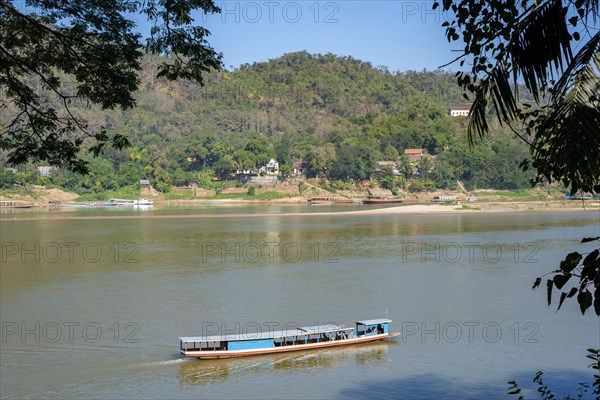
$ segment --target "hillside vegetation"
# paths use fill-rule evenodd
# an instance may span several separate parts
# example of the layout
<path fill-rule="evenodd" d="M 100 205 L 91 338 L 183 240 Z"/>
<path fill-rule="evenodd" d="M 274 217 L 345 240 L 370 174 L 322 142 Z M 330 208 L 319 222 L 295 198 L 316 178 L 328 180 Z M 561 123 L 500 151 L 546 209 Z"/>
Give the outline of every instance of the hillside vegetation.
<path fill-rule="evenodd" d="M 33 165 L 23 167 L 15 174 L 4 169 L 0 177 L 0 186 L 7 187 L 16 182 L 52 185 L 82 194 L 100 195 L 109 191 L 139 189 L 139 179 L 148 179 L 154 188 L 164 192 L 193 181 L 205 189 L 221 189 L 232 184 L 236 169 L 252 169 L 262 166 L 272 158 L 278 161 L 284 176 L 290 174 L 294 162 L 302 160 L 308 163 L 307 176 L 325 179 L 331 187 L 343 188 L 364 182 L 392 190 L 420 191 L 438 189 L 454 189 L 458 179 L 469 189 L 520 189 L 529 187 L 529 176 L 518 169 L 519 163 L 528 156 L 527 147 L 497 125 L 483 142 L 472 148 L 468 146 L 465 117 L 449 117 L 448 110 L 450 103 L 465 102 L 457 88 L 453 74 L 439 71 L 393 73 L 354 58 L 296 52 L 265 62 L 242 65 L 239 69 L 209 74 L 205 88 L 185 81 L 171 82 L 156 78 L 151 67 L 158 60 L 147 56 L 135 110 L 102 112 L 75 102 L 74 110 L 87 118 L 92 126 L 104 126 L 112 133 L 126 133 L 133 147 L 120 151 L 109 149 L 97 158 L 87 155 L 91 172 L 83 177 L 62 169 L 54 171 L 50 177 L 41 178 Z M 419 161 L 410 161 L 403 154 L 406 148 L 422 148 L 431 156 Z M 376 170 L 379 160 L 397 161 L 398 172 Z M 2 110 L 5 119 L 10 116 L 11 108 Z"/>

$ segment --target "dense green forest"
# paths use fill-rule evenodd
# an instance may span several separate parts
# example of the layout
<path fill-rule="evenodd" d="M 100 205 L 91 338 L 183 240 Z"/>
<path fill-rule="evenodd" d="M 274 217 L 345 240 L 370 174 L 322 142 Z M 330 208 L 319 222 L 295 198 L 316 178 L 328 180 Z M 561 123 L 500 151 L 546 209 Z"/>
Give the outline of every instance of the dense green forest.
<path fill-rule="evenodd" d="M 418 191 L 440 188 L 454 189 L 459 179 L 468 188 L 518 189 L 528 187 L 530 176 L 519 169 L 519 163 L 528 157 L 527 147 L 492 121 L 493 131 L 482 143 L 470 148 L 467 138 L 466 118 L 448 116 L 449 104 L 466 102 L 457 87 L 454 74 L 442 71 L 432 71 L 392 73 L 387 70 L 353 58 L 295 52 L 267 62 L 242 65 L 235 70 L 210 73 L 204 87 L 185 81 L 169 82 L 155 77 L 152 67 L 158 59 L 145 57 L 140 90 L 137 94 L 137 107 L 131 110 L 100 111 L 85 104 L 72 103 L 72 109 L 89 120 L 92 127 L 105 126 L 110 132 L 127 134 L 133 147 L 123 150 L 108 149 L 98 157 L 86 155 L 91 172 L 84 176 L 64 170 L 54 170 L 49 178 L 38 177 L 35 166 L 21 166 L 16 174 L 3 168 L 0 185 L 5 186 L 18 182 L 50 184 L 82 194 L 97 194 L 122 188 L 139 190 L 139 179 L 148 179 L 157 190 L 168 192 L 173 187 L 195 181 L 200 187 L 213 188 L 234 182 L 236 169 L 250 169 L 262 166 L 272 158 L 279 162 L 283 177 L 290 174 L 294 162 L 302 160 L 307 163 L 307 176 L 328 179 L 333 187 L 339 188 L 368 180 L 388 189 Z M 403 155 L 406 148 L 424 148 L 429 156 L 415 162 Z M 397 161 L 398 172 L 376 170 L 379 160 Z M 3 119 L 10 118 L 11 108 L 1 110 Z"/>

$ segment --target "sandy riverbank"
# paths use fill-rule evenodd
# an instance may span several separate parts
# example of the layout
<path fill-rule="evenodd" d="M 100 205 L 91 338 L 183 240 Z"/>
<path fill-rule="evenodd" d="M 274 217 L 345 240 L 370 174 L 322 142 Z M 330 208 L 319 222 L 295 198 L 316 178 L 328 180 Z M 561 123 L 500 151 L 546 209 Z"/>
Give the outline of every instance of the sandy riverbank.
<path fill-rule="evenodd" d="M 535 212 L 561 212 L 600 211 L 600 202 L 593 202 L 580 203 L 566 202 L 509 202 L 470 204 L 465 206 L 461 205 L 424 204 L 379 208 L 372 208 L 361 210 L 343 211 L 343 206 L 339 206 L 340 211 L 308 212 L 256 213 L 243 213 L 219 214 L 199 213 L 171 215 L 112 215 L 90 216 L 56 215 L 58 214 L 30 217 L 21 215 L 12 217 L 7 214 L 0 219 L 4 222 L 13 221 L 79 220 L 112 220 L 135 219 L 195 219 L 218 218 L 253 218 L 276 217 L 297 217 L 350 216 L 389 215 L 424 214 L 487 213 L 512 213 Z"/>

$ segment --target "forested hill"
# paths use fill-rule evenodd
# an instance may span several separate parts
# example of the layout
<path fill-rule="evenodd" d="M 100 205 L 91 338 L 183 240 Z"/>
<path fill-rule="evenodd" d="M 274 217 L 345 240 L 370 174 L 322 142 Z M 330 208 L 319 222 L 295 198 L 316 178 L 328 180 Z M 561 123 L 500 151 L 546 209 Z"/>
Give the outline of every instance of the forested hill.
<path fill-rule="evenodd" d="M 471 151 L 466 141 L 466 119 L 448 117 L 448 105 L 465 101 L 457 87 L 454 75 L 443 71 L 391 73 L 385 68 L 352 58 L 296 52 L 265 62 L 241 65 L 239 69 L 208 74 L 205 87 L 186 81 L 169 82 L 155 77 L 156 58 L 146 57 L 135 109 L 124 111 L 89 110 L 83 105 L 74 108 L 90 120 L 91 125 L 103 125 L 110 131 L 128 134 L 133 147 L 122 151 L 108 150 L 98 159 L 89 158 L 92 169 L 91 177 L 79 179 L 69 174 L 55 174 L 54 183 L 82 191 L 99 191 L 126 186 L 146 177 L 161 190 L 198 178 L 200 170 L 227 180 L 236 168 L 249 168 L 262 165 L 271 158 L 277 158 L 284 172 L 289 172 L 294 161 L 302 160 L 310 162 L 309 173 L 335 180 L 363 180 L 373 177 L 376 160 L 399 160 L 405 148 L 423 148 L 436 157 L 434 165 L 421 166 L 422 173 L 415 177 L 406 165 L 403 181 L 390 184 L 406 189 L 420 187 L 416 180 L 425 181 L 432 188 L 453 186 L 458 178 L 470 187 L 516 188 L 527 186 L 527 178 L 518 171 L 518 163 L 528 156 L 526 148 L 514 140 L 511 135 L 494 128 L 489 141 Z"/>
<path fill-rule="evenodd" d="M 127 115 L 143 125 L 130 128 L 165 136 L 171 131 L 186 135 L 203 130 L 213 132 L 256 132 L 268 136 L 280 137 L 284 135 L 308 134 L 323 138 L 333 130 L 342 131 L 361 129 L 366 121 L 380 122 L 390 117 L 401 118 L 403 111 L 409 118 L 411 113 L 419 113 L 425 110 L 442 115 L 446 115 L 450 102 L 464 101 L 452 74 L 441 72 L 412 72 L 392 74 L 383 68 L 375 68 L 369 63 L 351 58 L 332 55 L 312 55 L 305 52 L 287 54 L 271 61 L 244 65 L 234 71 L 210 74 L 205 87 L 190 83 L 156 81 L 151 68 L 147 68 L 138 98 L 141 108 Z M 145 112 L 161 117 L 162 121 L 157 121 Z"/>

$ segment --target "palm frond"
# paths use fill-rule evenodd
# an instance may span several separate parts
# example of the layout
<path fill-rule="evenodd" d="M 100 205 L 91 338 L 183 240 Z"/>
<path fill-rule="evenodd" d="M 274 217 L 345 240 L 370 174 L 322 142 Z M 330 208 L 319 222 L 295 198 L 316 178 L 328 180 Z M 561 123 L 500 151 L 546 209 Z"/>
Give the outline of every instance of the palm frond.
<path fill-rule="evenodd" d="M 594 63 L 589 63 L 578 69 L 570 83 L 565 89 L 566 94 L 551 106 L 549 114 L 539 127 L 536 136 L 536 150 L 533 155 L 535 167 L 548 178 L 553 177 L 560 177 L 565 185 L 570 187 L 573 192 L 580 190 L 592 192 L 595 186 L 600 185 L 600 159 L 598 155 L 600 148 L 600 101 L 598 97 L 600 90 L 600 77 L 597 72 L 600 65 L 600 55 L 597 51 L 591 58 Z"/>
<path fill-rule="evenodd" d="M 571 39 L 566 20 L 566 11 L 560 0 L 550 0 L 537 7 L 521 21 L 515 31 L 519 33 L 513 36 L 507 47 L 508 52 L 513 66 L 522 76 L 526 87 L 533 95 L 536 102 L 540 102 L 540 94 L 547 86 L 548 78 L 552 79 L 555 74 L 563 70 L 564 62 L 569 62 L 572 58 L 572 52 L 570 43 Z"/>
<path fill-rule="evenodd" d="M 600 51 L 600 32 L 597 32 L 580 50 L 577 54 L 571 61 L 554 87 L 553 95 L 552 97 L 553 101 L 557 101 L 565 95 L 570 83 L 571 83 L 579 71 L 589 65 L 592 60 L 599 57 L 598 55 Z"/>
<path fill-rule="evenodd" d="M 600 16 L 600 0 L 585 0 L 583 6 L 584 13 L 585 17 L 585 21 L 586 23 L 588 19 L 591 14 L 592 20 L 595 24 L 596 22 Z"/>
<path fill-rule="evenodd" d="M 513 89 L 510 84 L 509 79 L 509 74 L 504 64 L 499 64 L 492 72 L 491 76 L 493 83 L 491 89 L 492 94 L 497 113 L 501 123 L 504 121 L 510 121 L 515 117 L 517 110 L 517 106 L 516 99 L 513 93 Z"/>
<path fill-rule="evenodd" d="M 481 80 L 475 94 L 475 99 L 469 114 L 470 116 L 468 128 L 468 134 L 470 143 L 474 143 L 475 134 L 481 139 L 488 130 L 488 125 L 485 116 L 485 111 L 489 97 L 494 106 L 498 120 L 500 124 L 508 123 L 516 117 L 518 105 L 509 80 L 510 75 L 506 68 L 506 64 L 499 64 L 491 71 L 488 80 Z"/>
<path fill-rule="evenodd" d="M 488 85 L 487 81 L 480 81 L 478 89 L 475 93 L 475 98 L 469 113 L 468 130 L 468 137 L 470 145 L 475 142 L 474 132 L 481 139 L 488 130 L 488 126 L 486 118 L 486 111 L 488 92 Z"/>

